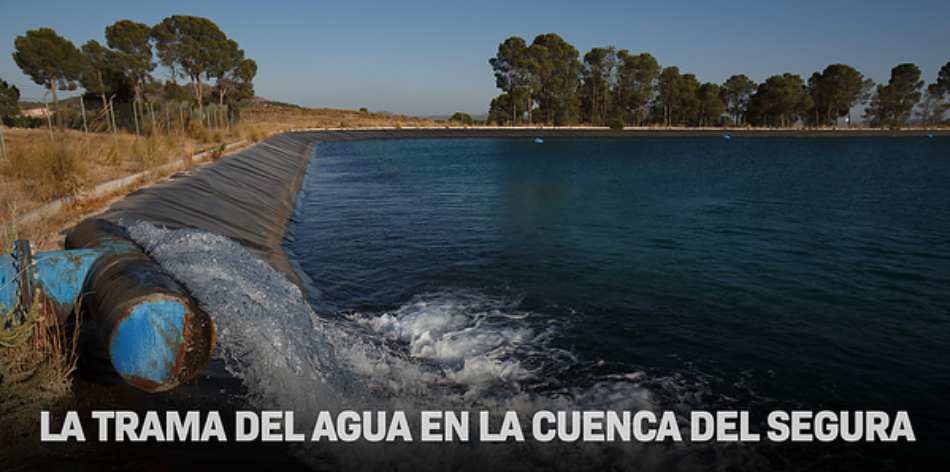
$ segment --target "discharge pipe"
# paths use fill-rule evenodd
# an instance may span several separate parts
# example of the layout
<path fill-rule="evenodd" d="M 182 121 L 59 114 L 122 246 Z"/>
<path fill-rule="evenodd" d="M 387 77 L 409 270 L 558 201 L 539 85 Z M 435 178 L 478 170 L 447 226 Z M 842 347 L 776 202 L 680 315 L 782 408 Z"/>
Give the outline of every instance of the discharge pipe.
<path fill-rule="evenodd" d="M 43 293 L 64 321 L 79 301 L 96 323 L 98 336 L 106 345 L 113 364 L 120 376 L 131 385 L 150 392 L 169 390 L 193 379 L 207 364 L 215 343 L 215 330 L 210 317 L 200 309 L 184 289 L 133 243 L 123 228 L 102 219 L 88 219 L 74 227 L 66 237 L 66 251 L 32 254 L 26 241 L 17 241 L 13 254 L 0 256 L 0 302 L 7 308 L 16 306 L 28 310 L 31 295 L 37 290 Z"/>

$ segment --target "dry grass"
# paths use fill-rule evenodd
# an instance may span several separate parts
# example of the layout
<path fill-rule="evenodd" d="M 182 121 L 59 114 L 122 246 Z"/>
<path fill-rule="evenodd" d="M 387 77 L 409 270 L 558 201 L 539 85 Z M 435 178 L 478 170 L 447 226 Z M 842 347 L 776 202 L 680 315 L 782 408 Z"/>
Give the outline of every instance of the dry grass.
<path fill-rule="evenodd" d="M 12 456 L 34 454 L 40 438 L 39 411 L 64 409 L 71 401 L 72 380 L 70 376 L 77 366 L 78 323 L 65 326 L 52 308 L 37 290 L 35 301 L 28 312 L 19 315 L 15 307 L 5 310 L 0 317 L 0 425 L 0 442 L 5 453 L 0 455 L 0 464 Z"/>
<path fill-rule="evenodd" d="M 69 376 L 75 368 L 77 359 L 75 347 L 78 336 L 78 329 L 67 330 L 52 307 L 43 297 L 42 292 L 36 291 L 35 301 L 29 310 L 19 314 L 16 306 L 6 309 L 0 317 L 0 417 L 24 404 L 35 408 L 32 403 L 47 397 L 54 398 L 70 392 Z"/>
<path fill-rule="evenodd" d="M 347 127 L 429 127 L 437 124 L 424 119 L 365 112 L 325 109 L 277 108 L 258 108 L 242 110 L 242 121 L 231 127 L 210 127 L 198 120 L 186 120 L 185 126 L 159 127 L 155 136 L 142 135 L 121 131 L 115 135 L 110 132 L 91 132 L 87 135 L 78 130 L 54 131 L 52 143 L 48 129 L 5 129 L 3 133 L 9 162 L 0 168 L 0 213 L 3 221 L 10 221 L 9 207 L 15 203 L 20 216 L 52 201 L 118 178 L 155 167 L 203 150 L 216 148 L 224 143 L 245 139 L 252 143 L 262 140 L 275 133 L 295 129 L 316 129 L 339 126 L 345 122 Z"/>
<path fill-rule="evenodd" d="M 90 133 L 88 142 L 83 132 L 69 130 L 64 133 L 54 132 L 55 141 L 51 142 L 47 130 L 4 129 L 4 136 L 9 162 L 0 168 L 0 221 L 8 223 L 23 215 L 55 200 L 82 192 L 103 183 L 143 171 L 153 169 L 212 146 L 176 135 L 137 136 L 123 131 L 115 135 L 109 133 Z M 31 239 L 44 239 L 57 230 L 63 222 L 62 215 L 56 215 L 47 221 L 19 227 L 17 231 L 20 237 Z M 0 247 L 8 251 L 12 231 L 9 224 L 5 224 Z M 77 199 L 82 209 L 94 211 L 90 203 Z M 219 136 L 209 135 L 223 140 L 231 138 L 219 132 Z M 77 216 L 71 208 L 69 216 Z M 51 248 L 34 244 L 41 249 Z"/>
<path fill-rule="evenodd" d="M 158 136 L 136 139 L 134 134 L 122 133 L 118 134 L 90 133 L 88 143 L 82 132 L 70 131 L 55 134 L 55 141 L 50 141 L 48 131 L 11 129 L 3 131 L 10 162 L 0 169 L 0 211 L 4 212 L 15 202 L 21 216 L 49 202 L 111 180 L 143 170 L 164 162 L 187 151 L 189 147 L 178 138 Z"/>
<path fill-rule="evenodd" d="M 423 118 L 367 112 L 330 109 L 274 108 L 251 108 L 243 110 L 242 114 L 245 124 L 255 126 L 274 132 L 281 130 L 302 129 L 353 128 L 383 127 L 400 128 L 425 127 L 441 127 L 442 125 Z"/>
<path fill-rule="evenodd" d="M 298 129 L 319 129 L 340 127 L 342 123 L 349 128 L 383 127 L 402 128 L 443 126 L 425 119 L 366 112 L 326 109 L 274 108 L 247 108 L 241 112 L 242 120 L 233 126 L 211 127 L 199 120 L 190 120 L 170 126 L 159 125 L 154 136 L 121 131 L 114 135 L 101 126 L 99 132 L 84 133 L 76 130 L 54 131 L 52 142 L 48 129 L 4 129 L 3 133 L 9 162 L 0 166 L 0 222 L 4 223 L 0 236 L 0 250 L 9 252 L 10 243 L 17 237 L 31 240 L 37 250 L 57 249 L 56 244 L 62 237 L 57 233 L 72 220 L 88 215 L 109 202 L 110 198 L 82 198 L 82 192 L 103 183 L 147 170 L 154 169 L 204 150 L 218 150 L 224 143 L 245 140 L 254 143 L 280 132 Z M 8 224 L 19 217 L 65 196 L 77 196 L 76 200 L 57 215 L 15 228 Z M 147 181 L 125 189 L 126 193 L 149 181 L 168 175 L 178 169 L 166 169 L 160 172 L 150 172 Z"/>

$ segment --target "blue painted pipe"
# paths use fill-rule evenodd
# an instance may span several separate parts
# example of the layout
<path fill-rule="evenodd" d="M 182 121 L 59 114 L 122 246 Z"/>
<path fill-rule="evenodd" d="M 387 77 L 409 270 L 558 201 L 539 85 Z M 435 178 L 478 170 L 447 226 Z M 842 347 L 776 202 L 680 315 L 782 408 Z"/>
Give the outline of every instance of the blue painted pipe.
<path fill-rule="evenodd" d="M 0 255 L 0 300 L 5 310 L 15 307 L 19 310 L 28 309 L 34 290 L 39 289 L 52 304 L 61 319 L 65 319 L 73 310 L 89 269 L 94 261 L 101 255 L 101 251 L 91 250 L 61 251 L 32 254 L 26 241 L 17 241 L 14 246 L 14 254 Z"/>
<path fill-rule="evenodd" d="M 147 391 L 159 391 L 171 389 L 194 378 L 207 364 L 215 343 L 214 326 L 209 316 L 199 309 L 188 293 L 176 281 L 166 274 L 131 241 L 123 228 L 104 220 L 88 219 L 74 227 L 66 237 L 67 249 L 100 249 L 105 253 L 93 263 L 85 283 L 87 293 L 83 298 L 83 306 L 94 316 L 100 337 L 107 345 L 114 366 L 126 381 Z"/>
<path fill-rule="evenodd" d="M 66 251 L 31 254 L 27 245 L 18 242 L 12 255 L 0 256 L 0 301 L 6 307 L 29 306 L 29 296 L 37 289 L 45 295 L 64 320 L 79 301 L 96 322 L 98 333 L 108 349 L 112 362 L 120 376 L 134 386 L 152 392 L 169 390 L 193 379 L 207 364 L 215 343 L 214 327 L 210 317 L 199 308 L 185 290 L 173 279 L 166 274 L 130 240 L 123 228 L 104 220 L 89 219 L 74 227 L 66 237 Z"/>

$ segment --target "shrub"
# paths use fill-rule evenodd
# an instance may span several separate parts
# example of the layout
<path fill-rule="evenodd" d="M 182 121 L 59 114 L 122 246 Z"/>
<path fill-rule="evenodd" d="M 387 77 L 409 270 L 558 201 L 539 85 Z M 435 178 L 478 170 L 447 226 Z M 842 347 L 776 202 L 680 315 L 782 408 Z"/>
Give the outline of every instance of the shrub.
<path fill-rule="evenodd" d="M 98 156 L 99 162 L 104 165 L 113 166 L 117 166 L 121 164 L 122 158 L 119 147 L 114 143 L 110 143 L 99 151 Z"/>
<path fill-rule="evenodd" d="M 625 124 L 623 120 L 618 118 L 615 118 L 609 122 L 609 125 L 610 129 L 616 130 L 620 130 L 624 129 Z"/>
<path fill-rule="evenodd" d="M 265 132 L 261 130 L 261 128 L 256 125 L 242 125 L 239 129 L 240 136 L 245 139 L 251 142 L 256 142 L 260 141 L 266 137 Z"/>
<path fill-rule="evenodd" d="M 207 136 L 207 132 L 205 128 L 200 121 L 193 119 L 189 119 L 186 126 L 187 131 L 188 135 L 194 138 L 200 140 L 204 140 L 202 138 Z"/>
<path fill-rule="evenodd" d="M 45 119 L 37 117 L 32 117 L 18 116 L 16 117 L 3 117 L 2 121 L 5 126 L 23 128 L 36 128 L 45 127 L 46 123 Z"/>
<path fill-rule="evenodd" d="M 150 168 L 168 163 L 176 157 L 179 156 L 181 151 L 178 138 L 174 136 L 164 136 L 157 135 L 144 138 L 133 143 L 130 152 L 130 157 L 136 162 L 146 168 Z"/>
<path fill-rule="evenodd" d="M 80 146 L 73 146 L 66 143 L 58 142 L 45 147 L 41 152 L 41 166 L 46 170 L 46 180 L 58 195 L 65 195 L 77 192 L 82 188 L 86 180 L 86 167 Z"/>
<path fill-rule="evenodd" d="M 41 292 L 37 289 L 32 305 L 29 310 L 19 313 L 16 307 L 0 307 L 0 360 L 0 377 L 5 381 L 1 384 L 4 393 L 9 394 L 21 387 L 37 386 L 45 390 L 68 392 L 70 383 L 69 374 L 75 369 L 76 361 L 75 341 L 78 335 L 78 328 L 71 333 L 65 332 L 60 320 Z"/>
<path fill-rule="evenodd" d="M 227 149 L 227 145 L 223 142 L 220 146 L 210 151 L 209 155 L 211 160 L 215 160 L 222 156 L 226 149 Z"/>
<path fill-rule="evenodd" d="M 35 431 L 39 425 L 36 411 L 49 409 L 58 402 L 64 401 L 72 386 L 70 374 L 75 370 L 78 358 L 76 347 L 78 343 L 79 323 L 64 326 L 44 296 L 35 297 L 31 308 L 21 315 L 12 307 L 1 307 L 0 312 L 0 387 L 0 421 L 4 426 L 0 431 L 0 440 L 4 445 L 5 453 L 20 452 L 34 448 L 36 443 Z M 1 464 L 10 457 L 4 454 Z"/>

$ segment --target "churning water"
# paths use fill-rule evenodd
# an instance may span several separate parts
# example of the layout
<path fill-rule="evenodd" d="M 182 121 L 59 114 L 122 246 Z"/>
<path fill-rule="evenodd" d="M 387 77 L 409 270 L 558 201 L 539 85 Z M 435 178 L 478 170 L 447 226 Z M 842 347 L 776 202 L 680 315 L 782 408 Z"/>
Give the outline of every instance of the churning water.
<path fill-rule="evenodd" d="M 324 442 L 299 445 L 296 453 L 316 468 L 554 469 L 713 470 L 925 470 L 939 463 L 950 437 L 950 143 L 943 139 L 862 139 L 738 139 L 548 140 L 544 144 L 506 139 L 340 141 L 316 144 L 285 248 L 310 280 L 306 295 L 231 241 L 204 232 L 163 230 L 130 222 L 129 231 L 165 268 L 185 283 L 219 326 L 219 355 L 247 386 L 249 401 L 260 409 L 295 410 L 301 424 L 312 424 L 320 411 L 405 412 L 410 419 L 427 409 L 491 413 L 496 427 L 507 410 L 528 421 L 536 411 L 672 411 L 688 440 L 691 411 L 749 411 L 752 430 L 763 433 L 761 442 L 703 441 L 527 442 L 487 443 Z M 765 439 L 767 415 L 776 410 L 856 412 L 907 412 L 917 441 L 772 442 Z"/>

